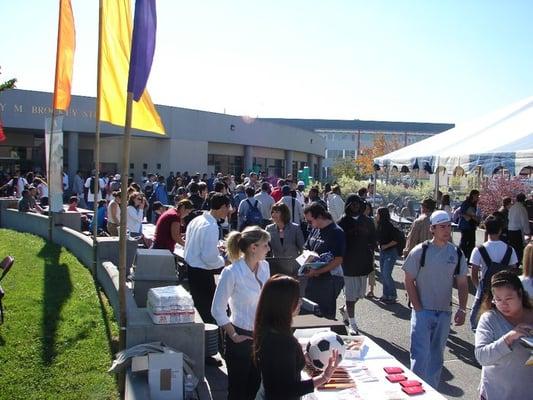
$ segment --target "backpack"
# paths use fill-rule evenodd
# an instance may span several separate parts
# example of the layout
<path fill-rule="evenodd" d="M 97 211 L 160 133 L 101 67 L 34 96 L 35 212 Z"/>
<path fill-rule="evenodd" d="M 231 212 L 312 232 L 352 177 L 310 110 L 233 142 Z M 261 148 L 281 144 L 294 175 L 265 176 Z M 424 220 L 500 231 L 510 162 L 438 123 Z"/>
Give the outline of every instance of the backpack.
<path fill-rule="evenodd" d="M 405 248 L 406 244 L 406 238 L 404 232 L 399 229 L 393 226 L 394 230 L 394 239 L 397 243 L 395 247 L 400 257 L 401 257 Z"/>
<path fill-rule="evenodd" d="M 509 264 L 512 254 L 512 247 L 507 244 L 507 249 L 501 261 L 497 262 L 492 261 L 485 246 L 482 245 L 478 247 L 481 256 L 487 267 L 487 269 L 483 277 L 480 282 L 480 289 L 482 294 L 490 290 L 491 284 L 491 279 L 494 274 L 501 271 L 509 269 Z"/>
<path fill-rule="evenodd" d="M 246 203 L 247 202 L 249 206 L 244 218 L 244 222 L 245 226 L 258 225 L 260 225 L 263 219 L 262 214 L 258 207 L 258 200 L 255 200 L 255 204 L 254 202 L 253 206 L 249 199 L 246 199 Z"/>
<path fill-rule="evenodd" d="M 422 247 L 422 252 L 420 262 L 420 268 L 424 267 L 425 263 L 426 253 L 430 243 L 430 240 L 427 240 L 423 242 Z M 459 275 L 460 271 L 460 264 L 463 253 L 459 247 L 456 247 L 458 258 L 456 266 L 454 273 L 454 275 Z"/>

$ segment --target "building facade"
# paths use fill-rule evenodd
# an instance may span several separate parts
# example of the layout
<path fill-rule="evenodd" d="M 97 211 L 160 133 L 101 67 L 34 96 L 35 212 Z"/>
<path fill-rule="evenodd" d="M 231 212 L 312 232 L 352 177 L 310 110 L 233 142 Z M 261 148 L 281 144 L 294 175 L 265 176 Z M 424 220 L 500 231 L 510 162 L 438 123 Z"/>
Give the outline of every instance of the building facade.
<path fill-rule="evenodd" d="M 454 127 L 454 124 L 444 123 L 393 122 L 384 121 L 340 120 L 298 119 L 286 119 L 271 118 L 263 120 L 285 125 L 313 131 L 324 139 L 326 148 L 324 153 L 323 176 L 329 177 L 331 173 L 331 167 L 340 160 L 347 159 L 353 159 L 366 147 L 372 147 L 378 135 L 383 135 L 385 140 L 403 147 L 437 134 Z"/>
<path fill-rule="evenodd" d="M 252 171 L 265 171 L 271 176 L 284 176 L 308 166 L 314 178 L 319 178 L 325 150 L 325 140 L 311 131 L 263 120 L 167 106 L 156 106 L 166 129 L 166 136 L 133 130 L 130 154 L 130 171 L 137 179 L 144 173 L 160 173 L 167 176 L 169 172 L 219 172 L 237 174 Z M 0 117 L 3 123 L 6 139 L 0 143 L 0 170 L 13 172 L 17 170 L 24 172 L 33 169 L 44 173 L 46 160 L 44 143 L 45 119 L 51 115 L 52 93 L 14 89 L 3 92 L 0 96 Z M 95 98 L 78 96 L 72 96 L 71 106 L 65 113 L 63 123 L 63 149 L 65 167 L 71 176 L 78 170 L 86 172 L 94 168 L 95 128 Z M 110 173 L 120 172 L 123 128 L 101 122 L 100 170 Z"/>

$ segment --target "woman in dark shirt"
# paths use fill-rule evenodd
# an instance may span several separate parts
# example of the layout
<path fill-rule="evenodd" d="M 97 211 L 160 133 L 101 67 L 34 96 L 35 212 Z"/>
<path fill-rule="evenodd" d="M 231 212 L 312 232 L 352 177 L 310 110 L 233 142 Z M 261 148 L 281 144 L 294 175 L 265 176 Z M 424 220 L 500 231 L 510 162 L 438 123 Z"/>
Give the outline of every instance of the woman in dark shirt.
<path fill-rule="evenodd" d="M 297 399 L 306 394 L 314 391 L 314 388 L 328 382 L 338 364 L 338 352 L 334 350 L 324 371 L 319 375 L 311 379 L 301 381 L 301 372 L 305 365 L 305 358 L 301 346 L 291 332 L 292 316 L 298 314 L 300 305 L 299 295 L 300 291 L 298 281 L 289 276 L 277 274 L 270 278 L 263 287 L 258 303 L 255 322 L 253 352 L 254 360 L 261 373 L 262 383 L 257 398 L 290 400 Z"/>
<path fill-rule="evenodd" d="M 383 287 L 383 295 L 380 300 L 388 304 L 396 303 L 397 299 L 397 294 L 394 280 L 392 277 L 392 272 L 396 261 L 399 255 L 397 248 L 398 240 L 398 231 L 392 224 L 390 220 L 390 214 L 388 208 L 384 207 L 380 207 L 377 211 L 376 224 L 377 222 L 377 236 L 380 252 L 380 269 Z"/>

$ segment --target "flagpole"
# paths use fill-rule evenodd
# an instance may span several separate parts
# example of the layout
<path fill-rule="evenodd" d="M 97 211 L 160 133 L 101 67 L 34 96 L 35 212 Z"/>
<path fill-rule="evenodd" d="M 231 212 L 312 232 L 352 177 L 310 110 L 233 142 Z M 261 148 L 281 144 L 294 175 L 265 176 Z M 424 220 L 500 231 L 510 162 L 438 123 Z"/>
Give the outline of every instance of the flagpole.
<path fill-rule="evenodd" d="M 129 168 L 130 142 L 131 134 L 132 112 L 133 93 L 128 91 L 126 105 L 126 116 L 123 141 L 123 150 L 121 184 L 121 199 L 120 220 L 119 261 L 119 293 L 120 317 L 119 350 L 126 349 L 126 328 L 127 324 L 126 301 L 126 270 L 127 248 L 127 210 L 128 198 L 126 189 L 128 184 Z"/>
<path fill-rule="evenodd" d="M 47 183 L 49 192 L 48 195 L 48 236 L 49 240 L 52 241 L 53 223 L 53 214 L 51 209 L 52 189 L 51 184 L 52 146 L 53 142 L 54 122 L 56 115 L 56 111 L 55 107 L 56 103 L 57 89 L 59 78 L 58 68 L 61 45 L 60 40 L 62 28 L 61 7 L 61 0 L 59 0 L 58 27 L 56 53 L 55 75 L 54 80 L 54 93 L 52 99 L 52 105 L 51 124 L 48 143 L 49 145 L 48 151 L 47 174 Z"/>
<path fill-rule="evenodd" d="M 103 0 L 99 0 L 99 20 L 98 43 L 97 66 L 97 86 L 96 109 L 95 144 L 95 179 L 93 181 L 94 185 L 93 189 L 94 195 L 94 199 L 96 200 L 96 196 L 99 190 L 100 158 L 100 111 L 101 97 L 100 93 L 101 83 L 101 53 L 102 31 Z M 98 227 L 98 220 L 97 216 L 98 208 L 98 204 L 94 200 L 93 209 L 93 267 L 92 271 L 94 276 L 96 275 L 97 267 L 97 251 L 98 243 L 97 239 Z"/>

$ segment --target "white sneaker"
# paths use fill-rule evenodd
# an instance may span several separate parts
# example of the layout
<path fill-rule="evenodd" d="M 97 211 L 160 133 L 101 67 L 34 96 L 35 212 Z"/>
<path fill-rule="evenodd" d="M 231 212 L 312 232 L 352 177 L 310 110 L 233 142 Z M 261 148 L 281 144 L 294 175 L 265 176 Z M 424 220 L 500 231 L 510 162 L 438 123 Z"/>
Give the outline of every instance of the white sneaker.
<path fill-rule="evenodd" d="M 339 311 L 343 320 L 343 323 L 347 326 L 349 326 L 349 317 L 347 312 L 344 306 L 339 308 Z"/>
<path fill-rule="evenodd" d="M 352 336 L 358 336 L 359 334 L 358 328 L 357 326 L 353 327 L 354 326 L 349 326 L 348 329 L 348 334 Z"/>

